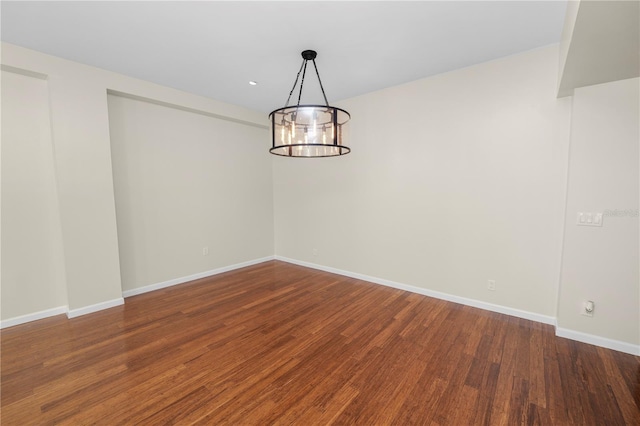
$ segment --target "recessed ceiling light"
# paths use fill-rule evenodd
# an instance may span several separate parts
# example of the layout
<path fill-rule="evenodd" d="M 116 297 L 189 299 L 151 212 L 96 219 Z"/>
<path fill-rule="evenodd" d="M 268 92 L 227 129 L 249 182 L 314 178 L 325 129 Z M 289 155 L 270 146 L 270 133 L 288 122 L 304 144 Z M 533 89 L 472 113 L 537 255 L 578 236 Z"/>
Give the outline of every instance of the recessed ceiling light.
<path fill-rule="evenodd" d="M 252 80 L 253 81 L 249 81 L 249 84 L 253 86 L 256 86 L 258 83 L 257 82 Z"/>

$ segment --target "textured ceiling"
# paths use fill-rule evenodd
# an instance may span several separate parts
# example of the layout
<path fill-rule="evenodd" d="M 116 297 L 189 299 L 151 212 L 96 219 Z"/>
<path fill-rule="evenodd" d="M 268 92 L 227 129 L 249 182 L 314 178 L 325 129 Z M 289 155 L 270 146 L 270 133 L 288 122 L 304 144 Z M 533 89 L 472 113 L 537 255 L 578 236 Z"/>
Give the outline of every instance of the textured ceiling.
<path fill-rule="evenodd" d="M 61 57 L 264 112 L 283 106 L 302 60 L 299 53 L 304 49 L 318 50 L 317 63 L 329 100 L 336 101 L 380 89 L 559 42 L 566 8 L 566 1 L 505 1 L 437 2 L 433 1 L 277 2 L 268 1 L 248 2 L 172 2 L 154 1 L 132 2 L 1 2 L 1 37 L 4 41 Z M 309 75 L 302 101 L 320 102 L 315 76 Z M 257 80 L 258 86 L 249 86 L 249 80 Z"/>

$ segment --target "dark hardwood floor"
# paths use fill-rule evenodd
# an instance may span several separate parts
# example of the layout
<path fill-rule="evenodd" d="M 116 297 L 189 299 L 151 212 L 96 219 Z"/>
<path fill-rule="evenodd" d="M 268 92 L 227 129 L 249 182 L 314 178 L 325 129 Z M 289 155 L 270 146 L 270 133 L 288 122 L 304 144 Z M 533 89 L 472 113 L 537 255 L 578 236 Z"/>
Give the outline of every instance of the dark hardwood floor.
<path fill-rule="evenodd" d="M 5 329 L 1 338 L 1 425 L 58 424 L 80 425 L 91 424 L 221 424 L 244 425 L 296 424 L 423 425 L 508 425 L 531 424 L 554 425 L 640 425 L 640 358 L 556 337 L 553 327 L 272 260 L 258 265 L 127 299 L 126 305 L 70 320 L 60 316 Z"/>

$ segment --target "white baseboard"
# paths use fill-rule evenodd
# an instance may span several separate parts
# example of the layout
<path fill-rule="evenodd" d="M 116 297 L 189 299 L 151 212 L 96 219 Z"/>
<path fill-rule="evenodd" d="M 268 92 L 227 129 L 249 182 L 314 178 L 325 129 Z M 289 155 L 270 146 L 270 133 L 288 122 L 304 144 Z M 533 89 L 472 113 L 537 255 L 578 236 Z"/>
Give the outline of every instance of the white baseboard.
<path fill-rule="evenodd" d="M 556 318 L 535 313 L 476 300 L 405 284 L 352 272 L 324 266 L 279 256 L 275 256 L 276 260 L 280 260 L 285 262 L 320 270 L 366 281 L 415 293 L 435 298 L 478 308 L 529 320 L 552 325 L 556 324 Z"/>
<path fill-rule="evenodd" d="M 577 341 L 614 350 L 638 356 L 640 356 L 640 345 L 636 345 L 629 343 L 602 337 L 590 334 L 562 328 L 556 326 L 556 336 L 566 338 Z"/>
<path fill-rule="evenodd" d="M 0 329 L 14 326 L 61 314 L 66 314 L 69 319 L 107 309 L 124 304 L 124 297 L 128 297 L 171 286 L 198 279 L 249 266 L 271 260 L 275 259 L 274 255 L 262 258 L 256 259 L 200 273 L 155 284 L 123 292 L 123 297 L 76 309 L 69 310 L 67 306 L 63 306 L 12 318 L 0 321 Z"/>
<path fill-rule="evenodd" d="M 275 255 L 275 259 L 289 263 L 320 270 L 362 280 L 415 293 L 482 309 L 555 326 L 556 336 L 566 338 L 634 355 L 640 355 L 640 345 L 633 344 L 557 327 L 557 319 L 553 317 L 471 299 L 400 283 L 343 270 L 280 256 Z"/>
<path fill-rule="evenodd" d="M 245 267 L 276 259 L 273 255 L 261 258 L 235 264 L 191 275 L 141 287 L 129 290 L 123 291 L 123 297 L 127 298 L 133 296 L 153 291 L 172 286 L 207 277 Z"/>
<path fill-rule="evenodd" d="M 29 314 L 7 319 L 0 321 L 0 329 L 2 329 L 46 318 L 67 313 L 68 309 L 67 306 L 61 306 L 59 307 L 53 308 Z"/>
<path fill-rule="evenodd" d="M 69 319 L 99 311 L 117 306 L 124 304 L 124 300 L 121 296 L 120 298 L 115 299 L 76 309 L 70 310 L 67 312 L 67 316 Z"/>
<path fill-rule="evenodd" d="M 556 337 L 557 336 L 622 352 L 634 355 L 640 356 L 640 345 L 633 344 L 563 328 L 557 327 L 555 317 L 548 316 L 449 294 L 379 278 L 280 256 L 269 256 L 175 279 L 122 292 L 124 297 L 128 297 L 176 285 L 276 259 L 285 262 L 349 277 L 448 301 L 542 323 L 556 326 Z M 0 329 L 6 328 L 49 317 L 66 313 L 68 318 L 73 318 L 124 304 L 124 298 L 117 298 L 112 300 L 69 311 L 66 305 L 0 321 Z"/>

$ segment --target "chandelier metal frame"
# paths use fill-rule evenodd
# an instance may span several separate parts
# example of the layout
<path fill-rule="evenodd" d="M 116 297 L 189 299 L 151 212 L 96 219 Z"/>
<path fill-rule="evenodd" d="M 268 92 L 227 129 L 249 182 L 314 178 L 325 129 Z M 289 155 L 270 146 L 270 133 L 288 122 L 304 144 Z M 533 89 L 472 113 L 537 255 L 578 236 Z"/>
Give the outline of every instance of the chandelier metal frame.
<path fill-rule="evenodd" d="M 297 75 L 284 107 L 272 111 L 269 115 L 271 131 L 272 146 L 269 151 L 275 155 L 299 158 L 312 158 L 347 155 L 352 150 L 343 143 L 346 135 L 346 124 L 350 119 L 350 115 L 346 110 L 329 105 L 315 60 L 317 52 L 310 50 L 306 50 L 301 53 L 303 61 Z M 325 104 L 300 104 L 307 67 L 309 61 L 312 61 L 320 86 Z M 297 104 L 293 106 L 288 106 L 297 85 L 300 80 Z"/>

